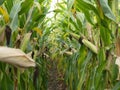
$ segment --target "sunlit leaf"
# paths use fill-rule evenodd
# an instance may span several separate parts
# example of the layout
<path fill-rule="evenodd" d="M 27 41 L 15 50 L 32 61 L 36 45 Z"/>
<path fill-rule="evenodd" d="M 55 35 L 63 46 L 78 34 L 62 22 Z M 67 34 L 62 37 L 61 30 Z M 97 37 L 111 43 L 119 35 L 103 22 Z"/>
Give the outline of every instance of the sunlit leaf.
<path fill-rule="evenodd" d="M 10 22 L 9 21 L 9 16 L 6 10 L 1 7 L 0 8 L 0 12 L 3 16 L 6 23 Z"/>
<path fill-rule="evenodd" d="M 75 0 L 66 0 L 68 1 L 67 6 L 69 11 L 71 9 L 73 5 Z"/>
<path fill-rule="evenodd" d="M 37 32 L 41 37 L 42 35 L 42 30 L 36 27 L 32 29 Z"/>

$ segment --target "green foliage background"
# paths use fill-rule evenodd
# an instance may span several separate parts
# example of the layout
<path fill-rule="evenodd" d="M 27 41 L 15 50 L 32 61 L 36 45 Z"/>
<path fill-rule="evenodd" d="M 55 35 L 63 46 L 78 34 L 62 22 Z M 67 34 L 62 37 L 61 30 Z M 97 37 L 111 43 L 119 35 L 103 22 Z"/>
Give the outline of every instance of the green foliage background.
<path fill-rule="evenodd" d="M 101 90 L 108 89 L 119 90 L 120 86 L 119 84 L 120 82 L 117 78 L 118 76 L 118 67 L 115 63 L 116 57 L 115 49 L 118 49 L 115 45 L 118 37 L 119 37 L 120 23 L 120 0 L 63 0 L 57 3 L 55 10 L 49 12 L 51 0 L 0 0 L 0 36 L 6 25 L 7 25 L 11 28 L 12 34 L 9 47 L 22 49 L 25 53 L 34 52 L 33 58 L 37 64 L 37 68 L 31 68 L 27 69 L 24 73 L 21 73 L 19 69 L 17 72 L 18 90 L 47 90 L 48 80 L 48 67 L 49 65 L 48 60 L 57 60 L 58 63 L 57 68 L 63 75 L 64 80 L 68 90 Z M 14 73 L 14 67 L 10 65 L 0 62 L 0 90 L 13 90 L 15 84 L 14 80 L 16 77 Z M 6 42 L 2 36 L 0 37 L 3 41 L 0 41 L 0 45 L 6 46 Z M 53 11 L 54 16 L 50 18 L 46 16 Z M 83 43 L 82 39 L 88 40 L 91 44 L 87 44 Z M 31 37 L 25 37 L 28 32 L 32 32 Z M 94 51 L 94 48 L 98 50 L 96 54 Z M 49 57 L 49 58 L 45 56 L 46 53 Z M 95 48 L 91 47 L 91 45 L 96 47 Z M 17 38 L 20 36 L 20 39 Z"/>

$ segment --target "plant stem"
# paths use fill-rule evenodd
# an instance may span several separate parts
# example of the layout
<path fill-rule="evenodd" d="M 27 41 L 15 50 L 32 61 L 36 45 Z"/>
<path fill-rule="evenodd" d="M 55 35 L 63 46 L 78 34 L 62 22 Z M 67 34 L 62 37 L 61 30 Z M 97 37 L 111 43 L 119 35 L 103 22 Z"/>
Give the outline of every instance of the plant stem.
<path fill-rule="evenodd" d="M 14 67 L 14 90 L 18 90 L 18 84 L 17 73 L 17 69 L 18 68 Z"/>

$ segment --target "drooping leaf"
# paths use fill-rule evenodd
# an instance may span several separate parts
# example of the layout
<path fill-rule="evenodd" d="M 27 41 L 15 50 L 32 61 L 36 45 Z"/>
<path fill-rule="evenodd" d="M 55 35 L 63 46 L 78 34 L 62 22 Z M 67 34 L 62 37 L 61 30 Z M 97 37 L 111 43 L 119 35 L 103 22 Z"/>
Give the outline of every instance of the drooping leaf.
<path fill-rule="evenodd" d="M 11 21 L 10 26 L 13 31 L 15 31 L 17 29 L 18 25 L 18 12 L 20 11 L 21 7 L 21 5 L 22 1 L 19 1 L 21 2 L 17 2 L 16 5 L 15 3 L 11 10 L 10 15 Z"/>
<path fill-rule="evenodd" d="M 84 12 L 85 8 L 87 10 L 91 10 L 92 11 L 98 16 L 99 16 L 98 12 L 94 5 L 90 3 L 86 2 L 88 1 L 81 0 L 77 0 L 76 3 L 81 6 L 76 6 L 78 7 L 82 7 L 82 11 Z"/>
<path fill-rule="evenodd" d="M 114 21 L 116 20 L 116 19 L 113 13 L 112 12 L 112 11 L 108 4 L 108 0 L 99 0 L 100 4 L 105 15 L 105 16 Z"/>
<path fill-rule="evenodd" d="M 76 2 L 76 7 L 78 11 L 81 11 L 85 13 L 83 13 L 88 21 L 92 24 L 94 24 L 93 19 L 92 20 L 91 15 L 89 11 L 94 9 L 89 8 L 85 8 L 84 3 L 83 5 L 81 4 L 85 2 L 81 1 L 83 0 L 79 1 Z M 88 6 L 91 7 L 89 5 L 85 6 L 88 7 Z"/>

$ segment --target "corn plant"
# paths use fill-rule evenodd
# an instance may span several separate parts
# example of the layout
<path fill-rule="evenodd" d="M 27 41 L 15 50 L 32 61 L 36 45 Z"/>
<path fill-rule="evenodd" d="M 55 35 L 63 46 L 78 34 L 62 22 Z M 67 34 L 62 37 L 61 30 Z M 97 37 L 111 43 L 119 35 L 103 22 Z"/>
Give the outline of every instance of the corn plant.
<path fill-rule="evenodd" d="M 48 86 L 49 72 L 48 74 L 49 64 L 50 60 L 54 61 L 60 74 L 62 74 L 61 80 L 63 80 L 67 90 L 103 90 L 107 89 L 118 90 L 120 89 L 119 67 L 120 47 L 120 41 L 119 43 L 120 37 L 119 33 L 120 27 L 120 8 L 119 10 L 120 0 L 62 0 L 56 4 L 56 6 L 53 11 L 50 11 L 49 12 L 51 0 L 0 0 L 0 60 L 0 89 L 3 90 L 45 90 L 49 89 Z M 50 18 L 46 16 L 53 12 L 54 16 Z"/>
<path fill-rule="evenodd" d="M 51 1 L 45 0 L 1 0 L 0 3 L 0 46 L 2 46 L 0 50 L 1 54 L 1 58 L 0 58 L 2 62 L 0 62 L 0 89 L 3 90 L 42 90 L 40 89 L 45 90 L 47 89 L 47 62 L 43 56 L 45 49 L 44 47 L 48 45 L 45 44 L 45 40 L 44 36 L 47 35 L 48 29 L 45 24 L 48 20 L 49 21 L 46 17 L 47 13 L 48 13 L 49 7 Z M 28 65 L 28 64 L 34 66 L 34 68 L 32 68 L 26 69 L 26 66 L 24 67 L 24 64 Z M 31 63 L 26 61 L 28 58 L 34 62 L 33 64 Z M 2 52 L 5 50 L 10 50 L 7 52 Z M 22 62 L 23 60 L 23 64 L 19 64 Z M 10 60 L 15 60 L 11 62 Z M 22 51 L 18 50 L 21 49 Z M 2 63 L 5 62 L 7 63 Z M 3 55 L 4 53 L 4 57 Z M 29 54 L 29 58 L 28 56 Z"/>
<path fill-rule="evenodd" d="M 54 49 L 56 46 L 55 53 L 51 55 L 58 54 L 55 56 L 59 57 L 58 62 L 58 69 L 64 73 L 64 81 L 65 81 L 68 88 L 68 90 L 98 90 L 111 89 L 116 90 L 120 88 L 118 85 L 120 83 L 118 77 L 119 67 L 115 64 L 116 58 L 117 57 L 115 56 L 119 57 L 119 42 L 117 38 L 119 38 L 119 23 L 120 19 L 119 15 L 120 15 L 119 11 L 118 0 L 70 0 L 64 1 L 64 0 L 60 3 L 57 3 L 57 7 L 55 10 L 55 19 L 52 27 L 55 28 L 52 30 L 52 34 L 51 36 L 55 35 L 55 40 L 51 39 L 51 44 L 54 45 Z M 58 36 L 56 32 L 60 32 Z M 116 55 L 116 51 L 118 54 Z"/>

